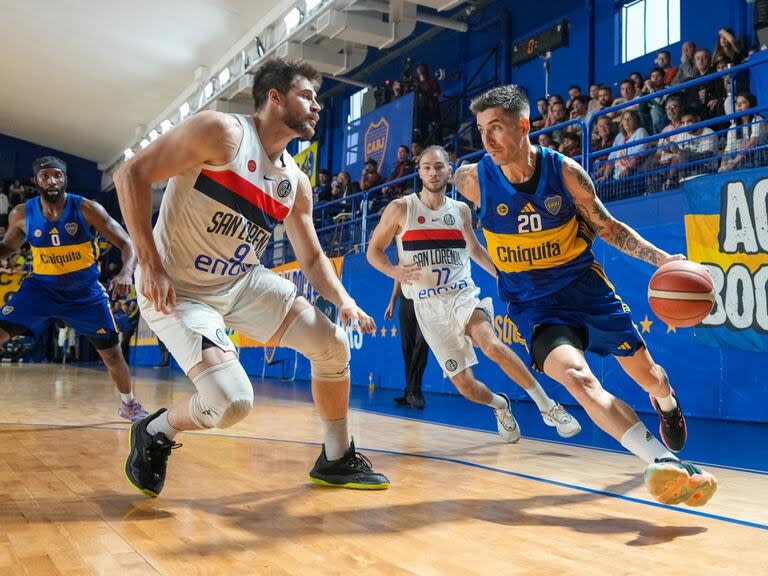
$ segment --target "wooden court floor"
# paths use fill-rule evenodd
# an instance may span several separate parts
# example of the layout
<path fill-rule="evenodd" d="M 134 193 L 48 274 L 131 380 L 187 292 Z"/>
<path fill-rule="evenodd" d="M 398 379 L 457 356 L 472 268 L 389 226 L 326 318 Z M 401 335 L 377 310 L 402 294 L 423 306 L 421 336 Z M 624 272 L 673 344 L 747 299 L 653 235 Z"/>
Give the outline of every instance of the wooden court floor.
<path fill-rule="evenodd" d="M 127 424 L 116 417 L 117 396 L 104 372 L 83 368 L 37 365 L 1 365 L 0 376 L 0 575 L 96 574 L 233 575 L 292 574 L 399 575 L 722 574 L 768 574 L 768 475 L 713 468 L 721 486 L 708 506 L 701 509 L 662 507 L 650 502 L 641 483 L 642 466 L 629 455 L 525 439 L 515 446 L 506 444 L 493 434 L 362 412 L 351 412 L 352 429 L 359 446 L 392 481 L 392 489 L 378 493 L 321 488 L 308 482 L 307 475 L 319 451 L 320 421 L 309 403 L 264 397 L 255 381 L 257 405 L 247 420 L 228 430 L 180 435 L 184 446 L 172 454 L 165 490 L 159 499 L 149 500 L 130 486 L 121 472 L 127 449 Z M 138 378 L 137 391 L 148 410 L 165 406 L 193 390 L 185 381 Z"/>

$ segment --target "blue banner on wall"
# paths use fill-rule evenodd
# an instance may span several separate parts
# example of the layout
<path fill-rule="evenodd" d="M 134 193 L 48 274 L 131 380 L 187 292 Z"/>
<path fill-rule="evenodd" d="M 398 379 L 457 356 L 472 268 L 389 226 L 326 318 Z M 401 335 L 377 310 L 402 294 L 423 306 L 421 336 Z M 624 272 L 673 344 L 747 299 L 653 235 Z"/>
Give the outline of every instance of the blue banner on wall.
<path fill-rule="evenodd" d="M 377 161 L 379 172 L 384 177 L 391 173 L 397 161 L 397 149 L 401 144 L 410 147 L 412 139 L 414 95 L 409 93 L 385 105 L 347 125 L 344 142 L 343 155 L 343 169 L 349 172 L 354 180 L 358 180 L 365 162 L 369 157 Z"/>
<path fill-rule="evenodd" d="M 696 336 L 702 344 L 752 351 L 768 351 L 768 177 L 763 169 L 698 178 L 685 184 L 686 209 L 685 222 L 689 258 L 705 265 L 713 277 L 716 293 L 715 307 L 702 324 L 708 330 L 698 330 Z"/>

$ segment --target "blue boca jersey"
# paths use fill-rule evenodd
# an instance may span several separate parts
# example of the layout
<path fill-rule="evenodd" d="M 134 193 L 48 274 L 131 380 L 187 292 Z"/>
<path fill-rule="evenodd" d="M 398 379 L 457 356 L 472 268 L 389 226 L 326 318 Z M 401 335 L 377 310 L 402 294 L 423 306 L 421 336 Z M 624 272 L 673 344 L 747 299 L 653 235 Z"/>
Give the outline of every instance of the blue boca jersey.
<path fill-rule="evenodd" d="M 562 182 L 562 155 L 547 148 L 539 147 L 540 177 L 535 193 L 529 194 L 516 190 L 489 155 L 485 155 L 477 165 L 481 199 L 480 219 L 490 256 L 498 272 L 499 293 L 503 300 L 515 302 L 532 300 L 552 294 L 569 284 L 592 266 L 594 259 L 591 247 L 596 235 L 576 211 L 571 195 Z"/>
<path fill-rule="evenodd" d="M 49 221 L 43 216 L 40 196 L 35 197 L 25 202 L 26 226 L 27 240 L 31 246 L 33 258 L 32 280 L 38 284 L 57 292 L 62 291 L 71 292 L 98 287 L 99 291 L 103 290 L 98 283 L 100 273 L 98 263 L 98 248 L 96 238 L 85 220 L 80 207 L 82 196 L 68 193 L 64 209 L 59 220 Z"/>

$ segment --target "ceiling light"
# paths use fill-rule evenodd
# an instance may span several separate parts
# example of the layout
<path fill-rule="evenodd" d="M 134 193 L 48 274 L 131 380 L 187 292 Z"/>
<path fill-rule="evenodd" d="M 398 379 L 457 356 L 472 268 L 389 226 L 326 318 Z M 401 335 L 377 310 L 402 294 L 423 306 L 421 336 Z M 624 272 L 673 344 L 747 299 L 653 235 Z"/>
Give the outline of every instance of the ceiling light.
<path fill-rule="evenodd" d="M 205 85 L 204 90 L 204 95 L 205 99 L 209 99 L 212 95 L 214 89 L 213 82 L 210 81 Z"/>
<path fill-rule="evenodd" d="M 306 11 L 309 12 L 311 11 L 322 3 L 322 0 L 305 0 Z"/>
<path fill-rule="evenodd" d="M 284 18 L 283 20 L 289 33 L 298 26 L 302 19 L 302 15 L 301 11 L 297 8 L 293 8 Z"/>
<path fill-rule="evenodd" d="M 160 125 L 162 133 L 164 134 L 171 130 L 173 127 L 173 125 L 171 121 L 166 119 Z"/>
<path fill-rule="evenodd" d="M 124 150 L 124 158 L 126 161 L 130 159 L 134 156 L 134 152 L 131 147 Z"/>
<path fill-rule="evenodd" d="M 231 77 L 231 74 L 229 68 L 225 68 L 219 73 L 218 77 L 220 86 L 225 86 L 229 81 Z"/>
<path fill-rule="evenodd" d="M 161 135 L 157 132 L 158 131 L 154 129 L 150 131 L 149 136 L 150 141 L 155 141 Z"/>
<path fill-rule="evenodd" d="M 139 144 L 142 149 L 146 148 L 150 143 L 150 141 L 145 138 L 141 140 L 140 144 Z"/>
<path fill-rule="evenodd" d="M 190 108 L 189 103 L 185 102 L 180 106 L 179 110 L 180 120 L 182 120 L 187 116 L 188 116 L 190 112 Z"/>

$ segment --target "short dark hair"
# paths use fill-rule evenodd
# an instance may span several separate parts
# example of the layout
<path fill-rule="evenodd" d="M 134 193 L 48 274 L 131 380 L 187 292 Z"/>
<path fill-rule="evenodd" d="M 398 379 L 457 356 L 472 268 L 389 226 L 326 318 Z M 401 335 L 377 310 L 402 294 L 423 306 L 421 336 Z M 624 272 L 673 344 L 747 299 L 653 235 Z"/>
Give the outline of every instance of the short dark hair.
<path fill-rule="evenodd" d="M 405 149 L 407 153 L 411 154 L 410 153 L 410 148 L 406 145 L 402 144 L 398 146 L 398 150 L 401 149 Z"/>
<path fill-rule="evenodd" d="M 665 54 L 671 61 L 671 55 L 670 51 L 665 49 L 666 50 L 662 50 L 658 51 L 658 54 Z"/>
<path fill-rule="evenodd" d="M 742 97 L 748 100 L 750 104 L 750 108 L 753 108 L 757 106 L 757 100 L 756 96 L 752 93 L 745 91 L 737 93 L 736 97 Z"/>
<path fill-rule="evenodd" d="M 470 109 L 474 115 L 480 112 L 493 108 L 499 107 L 503 109 L 507 115 L 511 116 L 517 114 L 528 118 L 530 107 L 528 99 L 523 90 L 517 85 L 512 84 L 494 88 L 471 100 Z"/>
<path fill-rule="evenodd" d="M 631 84 L 634 88 L 634 82 L 629 76 L 621 81 L 620 86 L 626 84 Z"/>
<path fill-rule="evenodd" d="M 654 67 L 651 71 L 651 75 L 652 74 L 655 72 L 657 72 L 664 76 L 665 72 L 662 68 L 658 67 Z M 650 78 L 650 75 L 649 76 Z"/>
<path fill-rule="evenodd" d="M 324 168 L 318 170 L 318 174 L 322 175 L 326 175 L 330 177 L 331 174 L 329 170 Z"/>
<path fill-rule="evenodd" d="M 581 137 L 573 133 L 569 132 L 570 133 L 566 133 L 563 137 L 564 140 L 572 140 L 578 143 L 581 143 Z"/>
<path fill-rule="evenodd" d="M 600 84 L 599 86 L 599 90 L 607 90 L 610 92 L 612 92 L 612 87 L 606 84 Z"/>
<path fill-rule="evenodd" d="M 573 89 L 578 89 L 581 93 L 581 87 L 577 85 L 574 84 L 574 85 L 569 86 L 568 91 L 572 90 Z"/>
<path fill-rule="evenodd" d="M 289 91 L 298 78 L 305 78 L 314 85 L 315 90 L 319 89 L 322 78 L 321 74 L 310 65 L 299 61 L 276 58 L 269 60 L 260 66 L 253 75 L 252 95 L 254 102 L 255 109 L 259 110 L 263 107 L 267 100 L 269 90 L 274 88 L 284 95 Z"/>
<path fill-rule="evenodd" d="M 372 158 L 368 158 L 364 163 L 366 165 L 371 165 L 375 168 L 378 168 L 378 164 L 376 160 Z"/>

